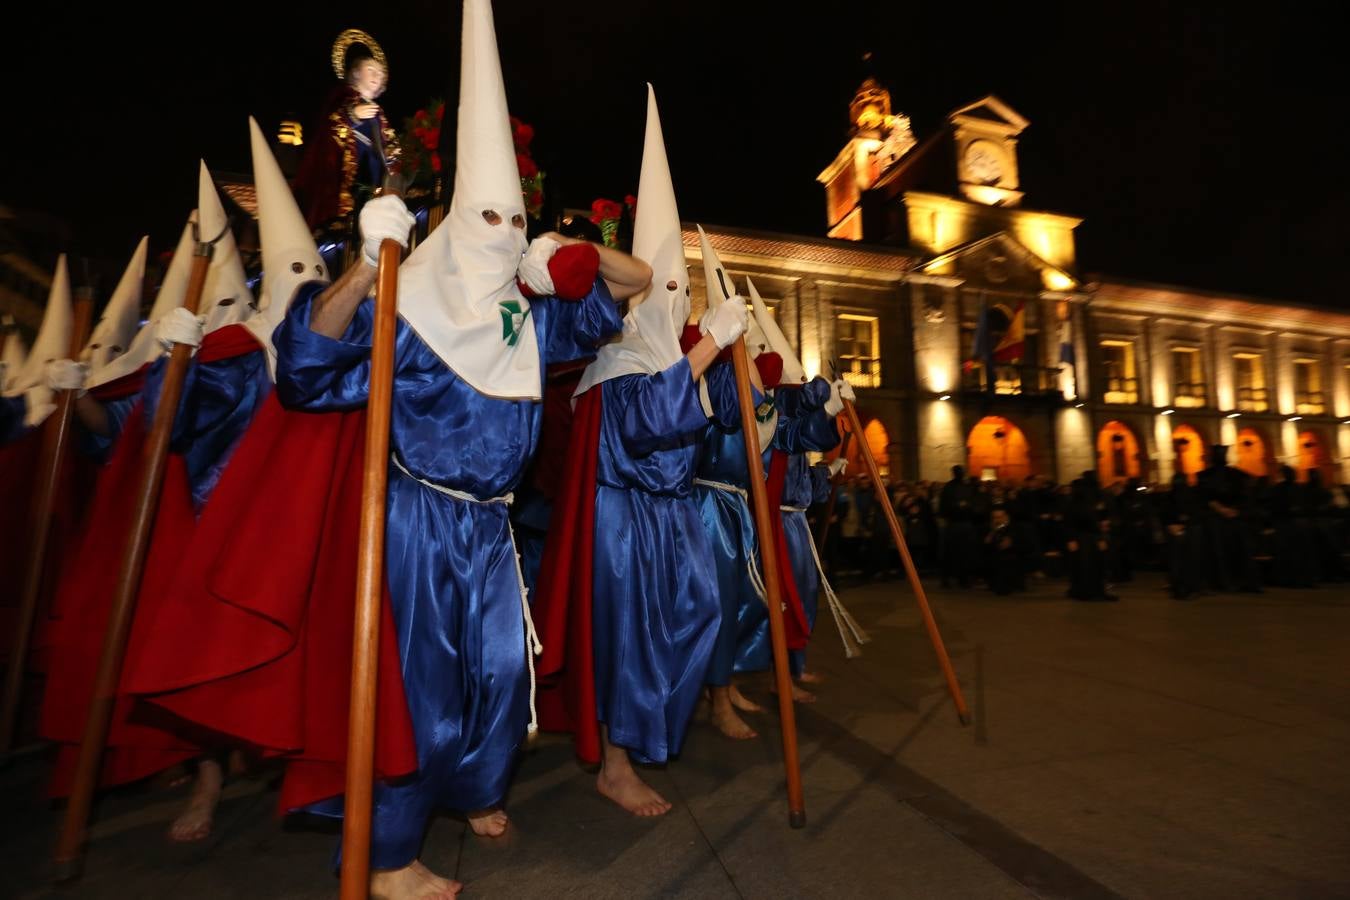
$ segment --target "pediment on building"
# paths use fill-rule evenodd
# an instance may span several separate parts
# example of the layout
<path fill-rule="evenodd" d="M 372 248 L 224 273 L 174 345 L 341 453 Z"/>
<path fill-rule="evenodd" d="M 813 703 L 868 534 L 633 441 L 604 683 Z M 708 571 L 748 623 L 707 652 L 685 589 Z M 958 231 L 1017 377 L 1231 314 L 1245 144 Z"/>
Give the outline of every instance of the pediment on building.
<path fill-rule="evenodd" d="M 955 277 L 972 286 L 994 289 L 1040 292 L 1044 290 L 1067 291 L 1077 287 L 1077 280 L 1070 274 L 1044 260 L 1006 232 L 1000 232 L 955 248 L 921 263 L 916 269 L 925 274 Z"/>
<path fill-rule="evenodd" d="M 955 110 L 949 114 L 949 121 L 960 124 L 964 121 L 971 124 L 980 123 L 987 125 L 1001 126 L 999 130 L 1016 135 L 1029 126 L 1030 122 L 993 94 Z"/>

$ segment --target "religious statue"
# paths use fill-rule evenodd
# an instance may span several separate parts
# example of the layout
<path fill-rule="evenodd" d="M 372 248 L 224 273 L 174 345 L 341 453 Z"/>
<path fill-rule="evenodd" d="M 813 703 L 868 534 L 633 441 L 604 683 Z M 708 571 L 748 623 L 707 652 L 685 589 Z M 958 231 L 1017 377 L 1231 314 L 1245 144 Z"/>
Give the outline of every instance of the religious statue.
<path fill-rule="evenodd" d="M 388 63 L 382 48 L 369 34 L 352 28 L 340 33 L 332 48 L 333 70 L 342 83 L 329 95 L 318 122 L 313 126 L 294 186 L 310 228 L 326 230 L 338 223 L 345 228 L 345 218 L 358 209 L 382 184 L 386 173 L 396 167 L 401 153 L 397 135 L 376 99 L 383 94 L 388 82 Z"/>

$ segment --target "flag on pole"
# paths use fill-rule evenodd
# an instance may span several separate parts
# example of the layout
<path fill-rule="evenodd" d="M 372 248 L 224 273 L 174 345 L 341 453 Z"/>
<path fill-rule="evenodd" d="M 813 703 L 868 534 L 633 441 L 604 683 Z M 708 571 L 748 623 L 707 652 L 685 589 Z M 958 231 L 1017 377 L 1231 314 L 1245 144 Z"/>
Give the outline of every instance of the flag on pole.
<path fill-rule="evenodd" d="M 968 373 L 973 371 L 977 364 L 983 365 L 987 373 L 991 366 L 991 346 L 989 328 L 989 313 L 987 301 L 982 300 L 972 343 L 970 355 L 963 364 L 963 370 Z"/>
<path fill-rule="evenodd" d="M 993 348 L 992 356 L 995 361 L 1006 363 L 1020 361 L 1025 354 L 1025 320 L 1024 303 L 1020 302 L 1016 309 L 1010 316 L 1010 325 L 998 345 Z M 1007 313 L 1006 307 L 1000 307 Z"/>

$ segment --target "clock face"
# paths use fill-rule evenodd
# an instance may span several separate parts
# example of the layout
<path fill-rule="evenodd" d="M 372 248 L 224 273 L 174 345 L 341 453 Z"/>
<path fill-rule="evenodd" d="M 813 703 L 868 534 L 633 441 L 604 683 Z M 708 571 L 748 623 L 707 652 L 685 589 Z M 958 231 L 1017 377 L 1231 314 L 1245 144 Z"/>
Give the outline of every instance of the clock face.
<path fill-rule="evenodd" d="M 988 141 L 981 140 L 969 143 L 964 156 L 964 167 L 967 180 L 984 185 L 994 185 L 1001 181 L 1004 175 L 1004 165 L 1001 151 Z"/>

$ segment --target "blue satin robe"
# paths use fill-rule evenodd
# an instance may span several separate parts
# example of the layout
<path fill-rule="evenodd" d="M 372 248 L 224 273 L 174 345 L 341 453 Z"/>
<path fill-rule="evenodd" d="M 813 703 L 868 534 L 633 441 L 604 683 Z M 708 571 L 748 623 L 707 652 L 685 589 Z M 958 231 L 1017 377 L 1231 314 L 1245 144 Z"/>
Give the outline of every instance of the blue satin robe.
<path fill-rule="evenodd" d="M 503 799 L 518 748 L 530 720 L 522 586 L 505 499 L 516 487 L 538 439 L 542 404 L 537 401 L 492 399 L 476 391 L 454 373 L 402 319 L 397 320 L 390 442 L 393 454 L 410 475 L 390 463 L 387 496 L 386 571 L 419 764 L 417 774 L 394 785 L 377 785 L 372 816 L 371 866 L 397 869 L 416 859 L 427 822 L 437 806 L 469 811 L 491 807 Z M 287 406 L 310 410 L 351 410 L 364 406 L 368 393 L 373 302 L 364 300 L 340 341 L 309 330 L 310 303 L 325 285 L 302 285 L 274 338 L 278 353 L 278 396 Z M 542 353 L 541 368 L 551 360 L 571 360 L 593 353 L 597 343 L 622 328 L 622 320 L 602 280 L 579 304 L 548 298 L 531 300 L 529 313 Z M 341 816 L 341 797 L 311 809 L 321 814 Z M 450 496 L 429 485 L 464 492 L 480 503 Z"/>
<path fill-rule="evenodd" d="M 272 387 L 265 360 L 265 351 L 251 352 L 207 363 L 192 361 L 187 370 L 170 443 L 170 452 L 184 456 L 195 508 L 200 511 L 218 482 L 235 448 Z M 168 357 L 160 357 L 147 374 L 142 395 L 145 399 L 145 421 L 148 429 L 153 420 L 162 388 Z M 116 412 L 109 403 L 110 420 Z"/>
<path fill-rule="evenodd" d="M 789 454 L 783 494 L 780 504 L 790 568 L 810 626 L 814 627 L 818 605 L 819 579 L 809 542 L 813 540 L 804 512 L 796 512 L 828 498 L 829 485 L 822 468 L 809 466 L 804 454 L 808 451 L 824 452 L 838 445 L 839 437 L 833 418 L 822 410 L 830 392 L 829 382 L 817 377 L 800 388 L 781 388 L 774 391 L 779 417 L 772 448 Z M 747 617 L 737 644 L 734 670 L 738 672 L 767 670 L 772 664 L 772 648 L 766 611 L 761 602 L 753 617 Z M 789 665 L 794 675 L 800 675 L 804 667 L 805 650 L 789 651 Z"/>
<path fill-rule="evenodd" d="M 721 607 L 721 620 L 705 683 L 714 686 L 728 686 L 734 669 L 738 644 L 751 640 L 761 625 L 767 621 L 767 612 L 757 583 L 759 566 L 757 536 L 748 498 L 736 493 L 695 483 L 694 490 L 703 524 L 708 536 L 717 579 L 717 589 Z M 706 431 L 697 478 L 734 486 L 748 492 L 749 480 L 744 436 L 738 419 L 730 429 L 715 423 Z M 769 455 L 766 448 L 763 466 L 767 474 Z"/>
<path fill-rule="evenodd" d="M 597 471 L 593 599 L 593 626 L 597 711 L 612 744 L 626 748 L 641 762 L 663 762 L 679 751 L 699 697 L 721 615 L 709 543 L 691 488 L 708 419 L 685 358 L 659 374 L 622 376 L 604 383 Z M 715 419 L 725 427 L 739 415 L 734 377 L 728 366 L 711 369 L 706 379 Z"/>

